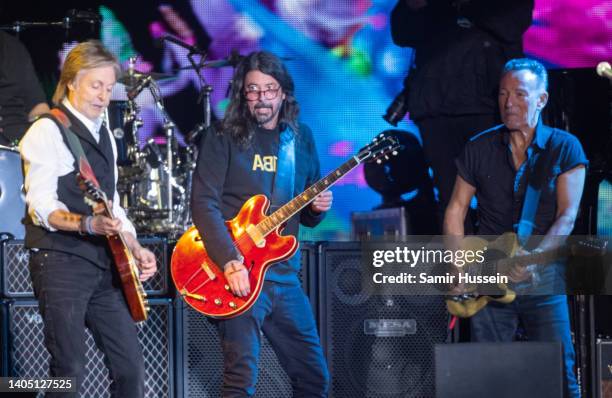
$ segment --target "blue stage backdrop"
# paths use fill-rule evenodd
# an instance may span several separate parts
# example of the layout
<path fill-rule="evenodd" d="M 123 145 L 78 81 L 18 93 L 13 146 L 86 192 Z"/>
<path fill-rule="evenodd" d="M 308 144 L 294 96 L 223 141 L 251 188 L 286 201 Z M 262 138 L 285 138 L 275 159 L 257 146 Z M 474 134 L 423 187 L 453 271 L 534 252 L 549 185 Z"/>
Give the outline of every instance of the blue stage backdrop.
<path fill-rule="evenodd" d="M 103 18 L 100 39 L 118 55 L 124 67 L 129 57 L 138 56 L 137 69 L 143 72 L 162 72 L 176 76 L 159 83 L 170 114 L 177 124 L 180 139 L 201 120 L 201 105 L 196 104 L 200 83 L 195 71 L 183 68 L 190 66 L 186 50 L 170 42 L 154 45 L 163 34 L 171 34 L 184 41 L 207 50 L 209 60 L 225 59 L 233 52 L 244 54 L 257 49 L 266 49 L 284 58 L 296 84 L 296 94 L 301 107 L 301 119 L 311 127 L 315 135 L 323 172 L 328 172 L 344 161 L 377 134 L 392 127 L 381 117 L 402 86 L 402 81 L 410 67 L 411 49 L 395 47 L 390 36 L 389 15 L 397 0 L 183 0 L 163 3 L 149 2 L 140 4 L 124 1 L 83 1 L 77 7 L 96 9 Z M 528 54 L 553 67 L 594 67 L 597 61 L 612 59 L 612 37 L 606 24 L 612 19 L 612 6 L 604 0 L 536 0 L 533 25 L 525 36 L 525 48 Z M 369 210 L 381 204 L 381 197 L 364 183 L 363 167 L 359 167 L 333 188 L 335 200 L 333 210 L 318 229 L 304 231 L 302 238 L 312 240 L 339 240 L 349 238 L 351 212 Z M 233 71 L 232 67 L 206 68 L 202 77 L 213 87 L 212 102 L 214 117 L 221 118 L 226 106 L 229 81 Z M 150 95 L 143 93 L 138 99 L 145 122 L 139 138 L 162 137 L 161 116 L 153 104 Z M 31 52 L 43 46 L 49 35 L 39 32 L 24 32 L 23 37 Z M 59 0 L 43 15 L 65 15 L 65 10 L 76 6 L 71 2 Z M 54 86 L 58 68 L 56 63 L 43 78 L 48 91 Z M 59 59 L 73 45 L 68 34 L 62 41 Z M 398 127 L 418 136 L 417 128 L 406 119 Z M 126 97 L 119 85 L 115 94 L 117 101 Z M 33 54 L 38 70 L 42 62 L 37 54 Z M 37 6 L 29 11 L 33 16 L 41 8 Z M 17 18 L 28 21 L 27 14 L 21 13 Z"/>

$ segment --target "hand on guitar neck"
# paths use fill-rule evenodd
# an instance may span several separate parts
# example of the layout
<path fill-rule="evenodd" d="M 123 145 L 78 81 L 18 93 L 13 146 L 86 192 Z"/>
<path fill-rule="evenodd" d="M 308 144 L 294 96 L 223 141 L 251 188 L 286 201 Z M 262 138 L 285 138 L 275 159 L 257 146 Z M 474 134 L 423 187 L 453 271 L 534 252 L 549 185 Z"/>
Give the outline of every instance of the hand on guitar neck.
<path fill-rule="evenodd" d="M 311 210 L 317 213 L 321 213 L 330 210 L 333 200 L 333 196 L 332 191 L 326 190 L 315 197 L 315 198 L 311 204 Z"/>
<path fill-rule="evenodd" d="M 104 205 L 101 203 L 96 203 L 93 207 L 93 215 L 91 216 L 84 217 L 82 221 L 81 231 L 96 235 L 112 236 L 121 233 L 122 229 L 122 222 L 117 218 L 111 218 L 106 215 Z M 112 201 L 108 201 L 110 207 L 112 208 Z"/>
<path fill-rule="evenodd" d="M 101 203 L 97 203 L 93 209 L 94 214 L 91 219 L 90 223 L 91 233 L 99 235 L 111 236 L 121 234 L 123 237 L 136 262 L 139 272 L 138 277 L 140 281 L 146 281 L 156 273 L 157 269 L 155 256 L 152 252 L 141 246 L 137 239 L 128 233 L 123 233 L 121 220 L 117 218 L 111 218 L 105 215 L 105 206 Z M 109 199 L 108 204 L 111 209 L 113 205 Z"/>
<path fill-rule="evenodd" d="M 507 271 L 507 275 L 510 281 L 516 283 L 532 280 L 535 285 L 537 281 L 537 274 L 536 270 L 537 264 L 524 265 L 519 263 L 515 263 L 509 267 Z M 522 248 L 518 248 L 514 255 L 515 259 L 517 257 L 529 255 L 540 252 L 542 251 L 535 249 L 531 252 L 526 250 Z"/>

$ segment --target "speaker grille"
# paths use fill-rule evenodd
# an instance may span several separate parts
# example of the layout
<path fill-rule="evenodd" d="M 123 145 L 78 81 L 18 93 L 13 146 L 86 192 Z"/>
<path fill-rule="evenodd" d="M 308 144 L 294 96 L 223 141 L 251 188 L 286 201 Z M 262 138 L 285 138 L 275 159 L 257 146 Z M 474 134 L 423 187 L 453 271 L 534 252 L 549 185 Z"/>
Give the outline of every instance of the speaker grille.
<path fill-rule="evenodd" d="M 157 260 L 158 272 L 142 284 L 148 295 L 165 295 L 168 291 L 168 263 L 167 259 L 168 251 L 166 239 L 161 238 L 139 238 L 139 241 L 142 246 L 152 251 Z"/>
<path fill-rule="evenodd" d="M 182 347 L 183 358 L 178 369 L 182 369 L 183 397 L 195 398 L 220 397 L 223 371 L 223 357 L 216 327 L 204 316 L 181 301 L 179 305 L 182 312 L 182 328 L 183 332 Z M 259 362 L 259 373 L 255 397 L 268 397 L 272 398 L 283 397 L 290 397 L 292 393 L 290 381 L 266 337 L 262 335 L 262 341 Z"/>
<path fill-rule="evenodd" d="M 183 373 L 179 377 L 179 397 L 192 398 L 217 397 L 221 396 L 221 390 L 223 371 L 223 360 L 218 333 L 215 326 L 204 316 L 191 308 L 181 300 L 177 300 L 177 313 L 180 319 L 179 324 L 180 335 L 179 352 L 182 356 L 178 362 L 178 369 Z M 292 390 L 289 378 L 280 363 L 272 347 L 266 337 L 262 335 L 259 363 L 259 371 L 255 397 L 265 398 L 292 397 Z M 316 308 L 316 300 L 312 292 L 315 287 L 316 281 L 314 275 L 316 258 L 315 254 L 317 245 L 310 242 L 300 242 L 300 251 L 301 267 L 299 275 L 302 286 L 314 308 Z"/>
<path fill-rule="evenodd" d="M 3 268 L 3 292 L 5 297 L 34 297 L 28 265 L 29 257 L 29 252 L 24 246 L 23 240 L 12 240 L 4 242 L 2 246 Z M 148 295 L 163 295 L 167 293 L 168 287 L 167 250 L 167 244 L 165 240 L 160 238 L 140 238 L 139 242 L 154 253 L 158 261 L 158 273 L 142 284 Z"/>
<path fill-rule="evenodd" d="M 358 244 L 349 242 L 332 244 L 323 248 L 321 258 L 322 286 L 320 319 L 323 342 L 332 378 L 330 397 L 378 397 L 383 398 L 434 397 L 434 344 L 447 341 L 447 313 L 441 296 L 409 296 L 385 295 L 383 291 L 371 293 L 363 289 L 361 255 Z M 370 329 L 366 330 L 366 325 L 381 324 L 387 321 L 400 325 L 413 325 L 409 328 L 400 327 L 397 334 L 383 336 Z"/>
<path fill-rule="evenodd" d="M 139 328 L 138 337 L 142 347 L 145 365 L 145 397 L 168 397 L 172 395 L 174 386 L 172 370 L 173 357 L 172 346 L 172 307 L 169 300 L 159 299 L 151 299 L 150 306 L 149 319 Z M 9 334 L 8 339 L 9 346 L 8 371 L 11 376 L 38 378 L 47 377 L 50 357 L 43 344 L 43 324 L 36 301 L 13 301 L 7 304 Z M 110 397 L 108 371 L 104 365 L 103 355 L 96 347 L 92 336 L 87 329 L 86 335 L 87 359 L 85 379 L 81 386 L 80 395 L 84 397 Z"/>
<path fill-rule="evenodd" d="M 21 239 L 3 242 L 2 258 L 3 270 L 3 291 L 5 296 L 10 297 L 33 297 L 33 290 L 28 267 L 29 253 L 25 248 Z"/>

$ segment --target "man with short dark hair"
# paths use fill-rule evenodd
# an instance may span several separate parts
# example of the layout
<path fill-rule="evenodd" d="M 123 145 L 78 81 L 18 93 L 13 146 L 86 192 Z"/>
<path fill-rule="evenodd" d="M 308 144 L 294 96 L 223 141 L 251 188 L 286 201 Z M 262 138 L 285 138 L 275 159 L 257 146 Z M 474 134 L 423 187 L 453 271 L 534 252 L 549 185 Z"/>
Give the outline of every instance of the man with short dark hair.
<path fill-rule="evenodd" d="M 271 211 L 276 210 L 320 178 L 319 159 L 310 129 L 297 121 L 299 109 L 294 93 L 293 80 L 279 58 L 270 53 L 262 51 L 252 53 L 243 59 L 237 67 L 233 79 L 230 103 L 218 131 L 211 131 L 202 139 L 197 167 L 194 174 L 192 197 L 193 219 L 211 259 L 222 268 L 232 292 L 241 298 L 251 293 L 248 269 L 243 262 L 243 255 L 237 250 L 224 222 L 235 217 L 245 202 L 255 194 L 265 194 L 271 201 Z M 291 380 L 295 397 L 323 397 L 327 395 L 329 377 L 310 303 L 302 290 L 298 276 L 300 269 L 300 258 L 295 255 L 288 260 L 276 263 L 267 270 L 261 293 L 252 307 L 236 317 L 217 321 L 224 359 L 223 397 L 245 397 L 254 395 L 257 378 L 261 332 L 267 337 Z M 332 193 L 325 190 L 315 200 L 288 221 L 283 234 L 298 235 L 299 223 L 311 227 L 316 226 L 331 207 Z"/>
<path fill-rule="evenodd" d="M 506 63 L 501 77 L 498 101 L 503 124 L 476 135 L 467 145 L 456 163 L 458 172 L 451 200 L 445 214 L 444 234 L 460 237 L 464 235 L 464 219 L 472 197 L 476 195 L 478 202 L 478 234 L 483 235 L 500 235 L 507 232 L 517 232 L 523 245 L 518 254 L 552 250 L 562 245 L 574 226 L 585 181 L 585 168 L 588 162 L 578 138 L 565 131 L 549 127 L 541 123 L 541 113 L 548 100 L 546 70 L 539 62 L 529 59 L 514 59 Z M 513 267 L 508 275 L 515 284 L 531 279 L 539 290 L 532 294 L 520 294 L 510 305 L 492 302 L 474 316 L 471 323 L 472 341 L 512 341 L 520 320 L 529 338 L 535 341 L 556 341 L 562 343 L 565 362 L 565 391 L 568 396 L 579 397 L 580 393 L 574 372 L 575 355 L 570 332 L 567 297 L 559 294 L 558 282 L 562 281 L 563 263 L 545 267 Z M 541 240 L 531 239 L 540 236 Z"/>
<path fill-rule="evenodd" d="M 45 345 L 51 355 L 50 375 L 54 377 L 76 377 L 77 392 L 72 394 L 47 393 L 47 396 L 78 396 L 78 388 L 84 380 L 87 360 L 85 326 L 89 329 L 99 349 L 104 353 L 111 380 L 111 397 L 144 397 L 144 363 L 136 327 L 124 298 L 106 236 L 121 234 L 140 268 L 140 280 L 146 280 L 156 272 L 156 262 L 153 253 L 140 245 L 133 227 L 119 203 L 116 185 L 118 175 L 116 164 L 117 150 L 112 136 L 103 123 L 103 113 L 110 101 L 110 94 L 120 72 L 116 58 L 99 41 L 87 41 L 74 47 L 65 60 L 53 101 L 69 121 L 73 136 L 79 143 L 104 193 L 110 199 L 115 219 L 94 211 L 86 201 L 77 181 L 77 174 L 80 170 L 68 132 L 64 134 L 57 118 L 43 117 L 36 121 L 27 132 L 20 145 L 24 166 L 27 210 L 25 245 L 31 250 L 29 266 L 35 293 L 44 324 Z"/>

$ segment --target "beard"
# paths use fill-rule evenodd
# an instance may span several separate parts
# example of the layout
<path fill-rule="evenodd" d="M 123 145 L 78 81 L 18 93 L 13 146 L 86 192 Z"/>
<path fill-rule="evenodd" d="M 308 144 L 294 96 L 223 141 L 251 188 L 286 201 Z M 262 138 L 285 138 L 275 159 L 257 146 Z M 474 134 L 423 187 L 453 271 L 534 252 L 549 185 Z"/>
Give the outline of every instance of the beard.
<path fill-rule="evenodd" d="M 260 103 L 260 104 L 255 105 L 254 109 L 252 113 L 253 118 L 254 118 L 259 126 L 263 125 L 269 122 L 275 118 L 278 114 L 281 108 L 279 107 L 275 109 L 271 104 Z M 259 109 L 269 109 L 269 112 L 263 113 L 258 112 Z"/>

